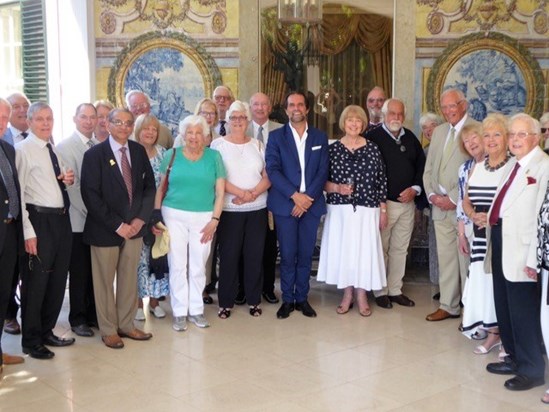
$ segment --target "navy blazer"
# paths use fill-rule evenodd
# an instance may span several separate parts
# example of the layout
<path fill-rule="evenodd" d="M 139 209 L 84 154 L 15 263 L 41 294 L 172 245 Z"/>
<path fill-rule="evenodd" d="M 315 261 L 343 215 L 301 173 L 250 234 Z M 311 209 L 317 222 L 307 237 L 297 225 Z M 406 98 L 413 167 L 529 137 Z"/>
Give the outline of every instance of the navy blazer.
<path fill-rule="evenodd" d="M 139 218 L 148 224 L 153 207 L 156 189 L 153 171 L 145 149 L 138 143 L 130 140 L 128 143 L 131 162 L 133 196 L 132 203 L 130 207 L 126 186 L 108 139 L 86 151 L 83 159 L 81 175 L 81 192 L 84 203 L 88 211 L 84 228 L 83 237 L 84 242 L 91 245 L 107 247 L 121 245 L 124 239 L 115 232 L 123 222 L 129 224 L 134 218 Z M 135 238 L 143 236 L 147 227 L 146 223 Z"/>
<path fill-rule="evenodd" d="M 271 183 L 267 203 L 268 209 L 274 214 L 282 216 L 290 216 L 295 204 L 291 198 L 294 193 L 300 190 L 301 178 L 301 171 L 296 144 L 289 125 L 285 123 L 283 127 L 270 132 L 265 156 L 267 173 Z M 327 135 L 322 131 L 309 126 L 307 130 L 308 135 L 305 150 L 305 172 L 306 194 L 315 200 L 307 212 L 316 216 L 320 216 L 326 213 L 326 205 L 323 190 L 328 177 L 329 164 L 328 143 Z"/>
<path fill-rule="evenodd" d="M 19 181 L 16 167 L 15 156 L 15 150 L 13 146 L 0 139 L 0 150 L 3 150 L 8 160 L 12 170 L 20 206 L 18 219 L 16 220 L 18 239 L 17 249 L 19 253 L 23 253 L 24 249 L 24 243 L 22 231 L 21 206 L 21 198 Z M 0 176 L 0 251 L 2 251 L 4 247 L 6 226 L 3 222 L 3 220 L 8 218 L 9 212 L 9 199 L 6 187 L 3 179 Z"/>

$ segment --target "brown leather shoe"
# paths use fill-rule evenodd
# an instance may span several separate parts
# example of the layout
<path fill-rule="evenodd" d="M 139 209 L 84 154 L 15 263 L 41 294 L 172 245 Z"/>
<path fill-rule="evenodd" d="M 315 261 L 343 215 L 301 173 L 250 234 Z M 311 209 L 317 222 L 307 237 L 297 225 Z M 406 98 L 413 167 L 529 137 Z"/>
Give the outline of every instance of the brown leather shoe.
<path fill-rule="evenodd" d="M 24 358 L 20 356 L 11 355 L 4 353 L 2 355 L 2 360 L 4 365 L 11 365 L 20 364 L 24 362 Z"/>
<path fill-rule="evenodd" d="M 4 322 L 4 329 L 3 329 L 5 333 L 16 335 L 21 333 L 21 329 L 17 319 L 13 318 L 15 319 L 6 319 Z"/>
<path fill-rule="evenodd" d="M 141 341 L 148 340 L 152 338 L 152 334 L 150 333 L 146 333 L 136 328 L 129 332 L 124 332 L 120 330 L 119 331 L 118 333 L 120 337 L 124 337 L 139 341 Z"/>
<path fill-rule="evenodd" d="M 115 334 L 114 335 L 102 336 L 102 340 L 105 344 L 108 347 L 114 349 L 120 349 L 124 347 L 124 344 L 122 340 L 119 335 Z"/>
<path fill-rule="evenodd" d="M 434 312 L 428 315 L 427 314 L 426 320 L 429 321 L 441 321 L 450 318 L 458 318 L 461 316 L 459 315 L 454 315 L 444 310 L 439 308 Z"/>

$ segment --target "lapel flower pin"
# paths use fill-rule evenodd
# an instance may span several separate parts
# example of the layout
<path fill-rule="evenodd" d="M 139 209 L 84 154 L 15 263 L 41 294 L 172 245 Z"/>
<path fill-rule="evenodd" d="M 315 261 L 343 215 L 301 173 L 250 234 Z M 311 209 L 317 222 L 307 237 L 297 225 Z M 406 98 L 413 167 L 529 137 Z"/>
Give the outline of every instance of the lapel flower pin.
<path fill-rule="evenodd" d="M 537 182 L 535 178 L 531 176 L 527 176 L 527 183 L 528 185 L 535 184 Z"/>
<path fill-rule="evenodd" d="M 109 162 L 111 166 L 113 166 L 117 163 L 112 159 L 110 159 Z"/>

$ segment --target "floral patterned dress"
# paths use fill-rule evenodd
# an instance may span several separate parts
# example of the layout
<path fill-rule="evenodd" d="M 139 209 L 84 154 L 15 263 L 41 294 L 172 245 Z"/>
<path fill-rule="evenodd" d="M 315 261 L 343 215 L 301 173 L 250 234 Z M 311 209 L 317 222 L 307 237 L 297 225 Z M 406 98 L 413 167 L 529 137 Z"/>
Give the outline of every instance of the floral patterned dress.
<path fill-rule="evenodd" d="M 154 275 L 151 275 L 149 266 L 150 250 L 150 246 L 143 245 L 138 268 L 138 292 L 139 298 L 151 297 L 157 299 L 163 296 L 169 296 L 168 272 L 162 279 L 156 279 Z M 160 145 L 156 145 L 156 154 L 153 158 L 149 159 L 152 167 L 155 178 L 155 184 L 157 188 L 159 184 L 161 176 L 160 169 L 160 165 L 165 153 L 166 149 Z"/>

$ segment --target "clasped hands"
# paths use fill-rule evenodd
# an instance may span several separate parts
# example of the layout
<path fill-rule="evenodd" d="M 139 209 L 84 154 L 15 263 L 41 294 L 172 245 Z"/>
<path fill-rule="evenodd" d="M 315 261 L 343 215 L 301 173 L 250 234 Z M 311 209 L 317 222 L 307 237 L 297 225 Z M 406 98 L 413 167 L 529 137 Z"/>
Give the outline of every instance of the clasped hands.
<path fill-rule="evenodd" d="M 242 192 L 239 196 L 235 196 L 232 201 L 233 204 L 237 205 L 241 205 L 247 203 L 249 203 L 255 201 L 259 194 L 253 189 L 251 190 L 242 190 Z"/>
<path fill-rule="evenodd" d="M 294 206 L 292 210 L 291 215 L 299 218 L 303 216 L 311 206 L 314 200 L 314 199 L 304 193 L 295 192 L 291 197 L 294 202 Z"/>
<path fill-rule="evenodd" d="M 144 224 L 144 221 L 138 218 L 134 218 L 130 223 L 131 224 L 124 223 L 120 226 L 116 232 L 118 235 L 127 240 L 130 239 L 139 233 Z"/>
<path fill-rule="evenodd" d="M 431 195 L 429 199 L 433 205 L 437 206 L 439 208 L 444 211 L 455 210 L 456 206 L 450 199 L 448 195 L 443 195 L 433 194 L 435 195 Z"/>

